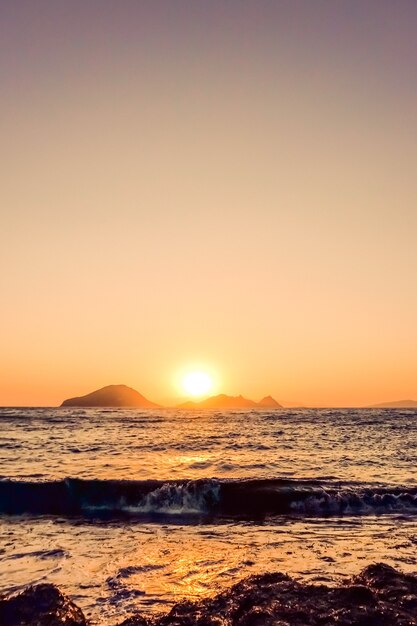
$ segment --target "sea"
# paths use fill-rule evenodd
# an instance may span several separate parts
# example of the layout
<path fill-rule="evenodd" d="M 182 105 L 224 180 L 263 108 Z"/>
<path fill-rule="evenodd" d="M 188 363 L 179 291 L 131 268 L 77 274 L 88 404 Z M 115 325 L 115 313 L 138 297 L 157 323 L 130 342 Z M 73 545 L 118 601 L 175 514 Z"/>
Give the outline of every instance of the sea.
<path fill-rule="evenodd" d="M 417 410 L 400 409 L 298 409 L 242 411 L 203 411 L 73 408 L 0 408 L 0 593 L 42 582 L 54 583 L 80 606 L 92 624 L 116 624 L 138 611 L 146 615 L 164 612 L 183 599 L 193 600 L 213 595 L 249 575 L 274 571 L 285 572 L 303 582 L 337 584 L 374 562 L 383 561 L 406 572 L 417 571 Z"/>

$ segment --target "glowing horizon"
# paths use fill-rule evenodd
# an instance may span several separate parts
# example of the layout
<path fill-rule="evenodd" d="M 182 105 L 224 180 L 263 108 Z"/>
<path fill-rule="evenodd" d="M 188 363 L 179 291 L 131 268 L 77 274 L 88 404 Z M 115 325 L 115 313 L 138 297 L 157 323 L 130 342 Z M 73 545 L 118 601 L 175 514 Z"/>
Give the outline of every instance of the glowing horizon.
<path fill-rule="evenodd" d="M 415 116 L 417 97 L 415 74 L 417 3 L 364 2 L 358 3 L 242 1 L 239 6 L 219 0 L 128 2 L 121 6 L 105 0 L 36 3 L 3 3 L 0 19 L 2 96 L 0 107 L 2 126 L 0 205 L 1 316 L 0 405 L 58 405 L 62 400 L 119 380 L 164 405 L 183 394 L 180 368 L 214 368 L 213 391 L 256 398 L 271 394 L 280 402 L 318 406 L 362 406 L 384 401 L 417 398 L 417 216 Z"/>

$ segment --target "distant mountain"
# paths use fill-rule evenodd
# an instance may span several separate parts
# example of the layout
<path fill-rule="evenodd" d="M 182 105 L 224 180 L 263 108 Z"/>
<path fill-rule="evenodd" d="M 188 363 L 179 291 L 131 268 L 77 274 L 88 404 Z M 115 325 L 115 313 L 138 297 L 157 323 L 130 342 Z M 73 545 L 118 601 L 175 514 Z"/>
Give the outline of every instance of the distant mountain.
<path fill-rule="evenodd" d="M 61 406 L 84 407 L 127 407 L 150 408 L 158 408 L 159 406 L 146 398 L 135 390 L 125 385 L 110 385 L 83 396 L 71 398 L 64 401 Z"/>
<path fill-rule="evenodd" d="M 258 408 L 282 408 L 281 405 L 270 396 L 265 397 L 258 403 L 252 400 L 244 398 L 242 395 L 236 396 L 230 396 L 223 394 L 210 397 L 201 401 L 190 401 L 180 404 L 177 408 L 188 409 L 235 409 Z"/>
<path fill-rule="evenodd" d="M 369 407 L 367 408 L 417 408 L 417 401 L 413 400 L 398 400 L 400 401 L 395 401 L 376 404 Z"/>
<path fill-rule="evenodd" d="M 267 396 L 260 400 L 257 404 L 257 406 L 267 408 L 283 408 L 283 406 L 276 401 L 272 396 Z"/>

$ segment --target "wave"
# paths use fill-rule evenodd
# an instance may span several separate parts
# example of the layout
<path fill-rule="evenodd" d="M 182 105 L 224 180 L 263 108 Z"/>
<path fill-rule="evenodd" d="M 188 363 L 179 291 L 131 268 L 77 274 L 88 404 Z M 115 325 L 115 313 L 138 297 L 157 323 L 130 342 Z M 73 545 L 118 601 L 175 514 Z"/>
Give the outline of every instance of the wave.
<path fill-rule="evenodd" d="M 164 481 L 152 480 L 141 481 L 127 480 L 88 480 L 68 478 L 61 480 L 40 482 L 0 480 L 0 514 L 13 515 L 25 514 L 94 517 L 116 517 L 189 516 L 230 517 L 242 519 L 259 518 L 274 515 L 303 515 L 318 516 L 398 513 L 417 514 L 417 487 L 392 487 L 318 480 L 288 479 L 219 480 L 212 479 Z"/>

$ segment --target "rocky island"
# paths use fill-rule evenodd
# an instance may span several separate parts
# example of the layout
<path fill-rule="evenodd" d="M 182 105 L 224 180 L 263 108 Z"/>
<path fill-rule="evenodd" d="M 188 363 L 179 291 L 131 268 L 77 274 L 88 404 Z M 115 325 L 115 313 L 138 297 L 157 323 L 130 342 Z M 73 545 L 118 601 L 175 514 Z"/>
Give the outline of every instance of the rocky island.
<path fill-rule="evenodd" d="M 161 406 L 150 401 L 137 391 L 125 385 L 122 384 L 118 385 L 109 385 L 83 396 L 71 398 L 64 401 L 61 405 L 63 407 L 133 407 L 145 409 L 158 408 Z"/>
<path fill-rule="evenodd" d="M 122 384 L 117 385 L 109 385 L 85 395 L 64 400 L 61 405 L 63 407 L 118 407 L 150 409 L 157 408 L 162 408 L 160 405 L 151 401 L 134 389 Z M 229 396 L 225 394 L 212 396 L 200 401 L 188 401 L 181 404 L 176 407 L 182 409 L 216 409 L 220 410 L 237 409 L 251 409 L 262 408 L 266 409 L 283 408 L 272 396 L 267 396 L 258 402 L 246 398 L 241 395 L 237 396 Z"/>
<path fill-rule="evenodd" d="M 385 402 L 372 405 L 367 408 L 417 408 L 417 401 L 415 400 L 400 400 L 398 401 Z"/>
<path fill-rule="evenodd" d="M 220 395 L 212 396 L 201 401 L 190 401 L 180 404 L 177 408 L 186 409 L 216 409 L 220 410 L 235 409 L 275 408 L 283 408 L 275 399 L 268 395 L 259 402 L 258 402 L 245 398 L 241 395 L 237 396 L 229 396 L 221 393 Z"/>

